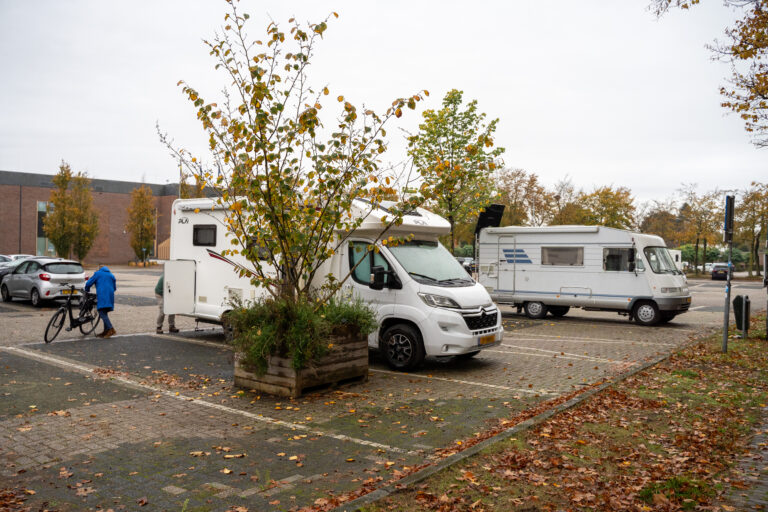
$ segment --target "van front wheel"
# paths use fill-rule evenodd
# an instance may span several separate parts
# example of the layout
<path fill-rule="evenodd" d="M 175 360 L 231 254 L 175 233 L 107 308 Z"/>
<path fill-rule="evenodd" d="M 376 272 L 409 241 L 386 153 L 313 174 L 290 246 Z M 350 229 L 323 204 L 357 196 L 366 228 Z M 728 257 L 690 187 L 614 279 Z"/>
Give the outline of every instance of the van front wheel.
<path fill-rule="evenodd" d="M 650 326 L 657 324 L 660 319 L 660 314 L 658 308 L 654 302 L 648 301 L 644 301 L 638 303 L 634 308 L 633 315 L 636 322 L 641 325 Z"/>
<path fill-rule="evenodd" d="M 390 367 L 395 370 L 402 371 L 408 371 L 416 368 L 421 365 L 425 357 L 425 350 L 419 333 L 412 327 L 406 324 L 397 324 L 387 329 L 382 336 L 380 342 L 380 350 Z"/>
<path fill-rule="evenodd" d="M 532 319 L 540 319 L 545 317 L 548 310 L 547 306 L 540 302 L 526 302 L 524 305 L 525 315 Z"/>

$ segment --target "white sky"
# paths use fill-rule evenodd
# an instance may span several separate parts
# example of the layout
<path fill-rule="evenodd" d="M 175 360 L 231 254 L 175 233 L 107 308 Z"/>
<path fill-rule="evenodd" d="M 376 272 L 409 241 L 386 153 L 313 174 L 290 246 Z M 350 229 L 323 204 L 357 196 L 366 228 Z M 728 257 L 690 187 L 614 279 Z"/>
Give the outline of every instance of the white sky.
<path fill-rule="evenodd" d="M 727 65 L 712 61 L 705 45 L 721 35 L 737 13 L 712 0 L 687 12 L 673 11 L 658 21 L 648 10 L 648 0 L 475 1 L 268 1 L 242 0 L 239 11 L 249 13 L 252 39 L 262 38 L 270 17 L 286 26 L 289 17 L 317 22 L 334 10 L 341 16 L 330 24 L 313 65 L 312 83 L 329 86 L 332 94 L 383 111 L 394 98 L 429 89 L 427 108 L 438 108 L 445 92 L 453 87 L 465 91 L 465 100 L 478 99 L 480 110 L 500 119 L 496 143 L 506 148 L 505 164 L 537 173 L 548 186 L 569 174 L 576 186 L 589 189 L 602 184 L 629 186 L 640 201 L 669 197 L 684 183 L 697 182 L 701 188 L 744 188 L 752 180 L 766 180 L 765 152 L 752 147 L 740 119 L 721 108 L 718 90 L 730 71 Z M 206 140 L 192 107 L 176 84 L 182 78 L 211 100 L 225 82 L 201 41 L 221 26 L 227 4 L 212 0 L 120 1 L 0 0 L 0 170 L 54 173 L 62 159 L 95 178 L 163 183 L 177 180 L 178 167 L 158 140 L 155 121 L 180 144 L 203 153 Z M 405 159 L 405 146 L 397 126 L 414 131 L 421 117 L 419 109 L 389 127 L 391 162 Z"/>

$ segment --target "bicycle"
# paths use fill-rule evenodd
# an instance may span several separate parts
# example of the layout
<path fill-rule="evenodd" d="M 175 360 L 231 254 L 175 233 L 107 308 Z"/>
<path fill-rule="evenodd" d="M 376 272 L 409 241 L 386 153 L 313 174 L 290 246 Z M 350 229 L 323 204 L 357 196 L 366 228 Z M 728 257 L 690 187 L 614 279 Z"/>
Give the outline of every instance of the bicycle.
<path fill-rule="evenodd" d="M 84 297 L 79 302 L 79 309 L 77 318 L 73 316 L 73 311 L 72 298 L 78 294 L 75 286 L 65 283 L 70 287 L 62 292 L 66 296 L 66 302 L 54 313 L 47 326 L 44 337 L 46 343 L 52 342 L 57 336 L 61 330 L 66 320 L 67 313 L 71 324 L 66 329 L 68 332 L 78 327 L 83 335 L 87 335 L 93 332 L 101 320 L 97 310 L 96 294 L 84 292 Z"/>

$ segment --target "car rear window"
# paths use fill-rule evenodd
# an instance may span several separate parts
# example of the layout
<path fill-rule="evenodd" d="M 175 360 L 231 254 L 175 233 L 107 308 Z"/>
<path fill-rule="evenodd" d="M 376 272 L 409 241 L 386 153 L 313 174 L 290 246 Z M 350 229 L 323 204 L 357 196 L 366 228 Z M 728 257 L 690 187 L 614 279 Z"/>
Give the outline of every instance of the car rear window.
<path fill-rule="evenodd" d="M 54 274 L 78 274 L 84 272 L 83 268 L 80 264 L 76 263 L 50 263 L 44 266 L 44 271 Z"/>

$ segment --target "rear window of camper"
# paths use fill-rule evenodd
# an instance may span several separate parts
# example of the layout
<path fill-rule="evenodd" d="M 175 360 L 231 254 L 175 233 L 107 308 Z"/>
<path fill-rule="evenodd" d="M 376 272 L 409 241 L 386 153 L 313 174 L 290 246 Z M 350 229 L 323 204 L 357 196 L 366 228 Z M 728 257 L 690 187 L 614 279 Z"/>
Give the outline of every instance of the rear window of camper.
<path fill-rule="evenodd" d="M 630 255 L 633 249 L 627 248 L 603 248 L 603 270 L 608 271 L 630 271 Z"/>
<path fill-rule="evenodd" d="M 193 228 L 193 246 L 216 246 L 216 225 L 195 225 Z"/>
<path fill-rule="evenodd" d="M 584 258 L 583 255 L 584 251 L 583 247 L 541 247 L 541 264 L 544 265 L 567 266 L 583 266 L 584 262 Z"/>

